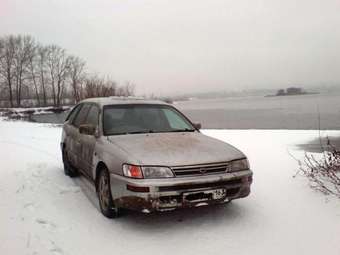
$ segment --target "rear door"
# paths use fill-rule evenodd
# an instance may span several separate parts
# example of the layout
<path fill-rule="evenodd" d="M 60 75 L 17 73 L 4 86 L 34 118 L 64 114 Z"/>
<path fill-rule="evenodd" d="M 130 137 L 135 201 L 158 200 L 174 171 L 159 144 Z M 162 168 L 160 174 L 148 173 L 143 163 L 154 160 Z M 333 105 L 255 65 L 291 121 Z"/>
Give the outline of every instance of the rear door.
<path fill-rule="evenodd" d="M 65 124 L 64 122 L 63 129 L 62 140 L 66 147 L 65 147 L 67 152 L 69 155 L 73 152 L 70 151 L 72 150 L 71 145 L 71 138 L 73 135 L 74 131 L 74 127 L 72 123 L 75 118 L 83 105 L 84 104 L 80 104 L 76 106 L 75 106 L 65 119 Z"/>
<path fill-rule="evenodd" d="M 86 103 L 82 107 L 79 112 L 75 117 L 71 125 L 69 135 L 69 143 L 70 153 L 69 155 L 72 165 L 78 168 L 82 169 L 81 158 L 81 135 L 79 132 L 79 126 L 85 123 L 87 116 L 88 113 L 91 107 L 91 105 Z"/>

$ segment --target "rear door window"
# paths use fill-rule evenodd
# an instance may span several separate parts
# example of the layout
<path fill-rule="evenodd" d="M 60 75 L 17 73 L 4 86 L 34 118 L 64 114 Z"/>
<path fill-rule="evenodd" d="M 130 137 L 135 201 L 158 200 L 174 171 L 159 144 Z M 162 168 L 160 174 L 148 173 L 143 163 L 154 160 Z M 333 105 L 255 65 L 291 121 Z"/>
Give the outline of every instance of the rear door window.
<path fill-rule="evenodd" d="M 90 124 L 96 127 L 98 126 L 99 118 L 99 109 L 96 105 L 92 105 L 91 108 L 88 113 L 86 121 L 86 124 Z"/>
<path fill-rule="evenodd" d="M 75 106 L 68 115 L 65 120 L 65 121 L 69 121 L 71 124 L 73 120 L 81 108 L 82 106 L 82 104 Z"/>
<path fill-rule="evenodd" d="M 88 113 L 91 107 L 91 105 L 87 104 L 85 104 L 81 109 L 80 111 L 75 118 L 73 122 L 73 125 L 78 128 L 79 128 L 80 125 L 85 123 Z"/>

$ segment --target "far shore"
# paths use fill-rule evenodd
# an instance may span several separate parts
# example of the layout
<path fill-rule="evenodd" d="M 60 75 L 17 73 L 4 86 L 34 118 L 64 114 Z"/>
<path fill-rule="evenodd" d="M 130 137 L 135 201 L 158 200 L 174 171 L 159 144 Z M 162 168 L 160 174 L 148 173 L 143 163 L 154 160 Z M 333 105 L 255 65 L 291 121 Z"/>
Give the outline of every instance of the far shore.
<path fill-rule="evenodd" d="M 179 101 L 173 104 L 191 120 L 196 123 L 201 123 L 203 129 L 277 129 L 300 130 L 340 130 L 340 94 L 312 94 L 296 96 L 271 97 L 267 98 L 262 96 L 207 99 L 195 99 L 187 101 Z M 61 109 L 52 107 L 40 108 L 0 109 L 0 114 L 9 116 L 8 112 L 12 112 L 13 119 L 20 119 L 25 118 L 31 121 L 46 123 L 61 124 L 67 115 L 67 110 L 73 106 L 68 106 Z"/>

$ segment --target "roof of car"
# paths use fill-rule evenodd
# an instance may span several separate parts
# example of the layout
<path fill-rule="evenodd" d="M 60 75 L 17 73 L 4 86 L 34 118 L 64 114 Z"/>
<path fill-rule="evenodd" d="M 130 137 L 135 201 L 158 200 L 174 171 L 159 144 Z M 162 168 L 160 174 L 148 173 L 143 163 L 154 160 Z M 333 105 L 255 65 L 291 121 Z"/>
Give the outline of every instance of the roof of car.
<path fill-rule="evenodd" d="M 116 96 L 112 97 L 103 97 L 91 98 L 83 100 L 79 103 L 95 103 L 101 106 L 109 105 L 122 104 L 161 104 L 168 105 L 168 104 L 162 101 L 156 100 L 149 100 L 144 98 L 134 97 L 119 97 Z"/>

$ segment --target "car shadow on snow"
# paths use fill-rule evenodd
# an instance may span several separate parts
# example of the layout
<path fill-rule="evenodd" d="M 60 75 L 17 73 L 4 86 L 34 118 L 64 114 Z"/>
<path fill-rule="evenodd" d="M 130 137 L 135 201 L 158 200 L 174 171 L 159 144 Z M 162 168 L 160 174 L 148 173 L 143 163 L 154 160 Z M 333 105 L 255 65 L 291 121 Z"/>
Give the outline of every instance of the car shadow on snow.
<path fill-rule="evenodd" d="M 75 185 L 80 187 L 80 188 L 82 192 L 95 208 L 100 212 L 100 208 L 98 203 L 98 199 L 97 197 L 95 188 L 93 184 L 88 181 L 85 177 L 81 176 L 72 179 Z"/>
<path fill-rule="evenodd" d="M 234 224 L 238 222 L 242 222 L 242 219 L 247 217 L 248 212 L 242 201 L 232 201 L 231 203 L 193 208 L 179 209 L 167 212 L 161 212 L 146 214 L 128 210 L 124 210 L 123 214 L 118 218 L 111 221 L 111 224 L 123 224 L 124 228 L 128 228 L 134 231 L 139 231 L 145 233 L 145 231 L 169 230 L 174 229 L 183 228 L 183 226 L 192 226 L 199 227 L 208 224 L 211 226 L 217 226 L 222 224 Z M 99 214 L 101 214 L 94 186 L 89 181 L 83 177 L 73 178 L 75 185 L 80 187 L 83 193 L 93 206 L 97 209 Z M 108 223 L 106 220 L 102 222 Z"/>
<path fill-rule="evenodd" d="M 230 223 L 240 222 L 243 217 L 245 217 L 245 212 L 243 207 L 236 201 L 228 204 L 207 206 L 196 208 L 192 208 L 180 209 L 168 212 L 162 212 L 149 214 L 145 214 L 137 212 L 128 211 L 128 214 L 122 216 L 119 220 L 135 231 L 139 230 L 140 232 L 150 231 L 151 233 L 158 230 L 164 230 L 168 231 L 172 229 L 182 229 L 186 227 L 191 227 L 193 226 L 198 228 L 205 225 L 212 227 L 220 226 L 223 222 L 223 225 Z"/>

